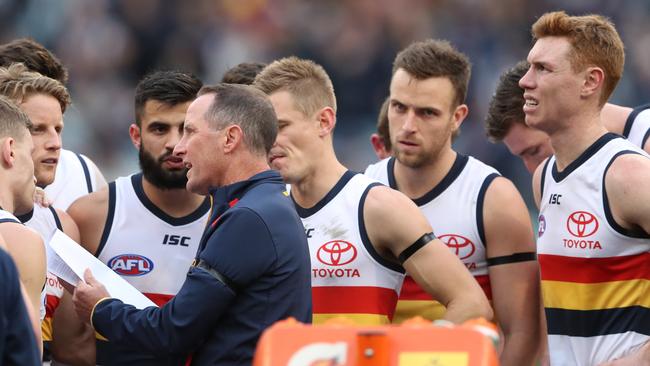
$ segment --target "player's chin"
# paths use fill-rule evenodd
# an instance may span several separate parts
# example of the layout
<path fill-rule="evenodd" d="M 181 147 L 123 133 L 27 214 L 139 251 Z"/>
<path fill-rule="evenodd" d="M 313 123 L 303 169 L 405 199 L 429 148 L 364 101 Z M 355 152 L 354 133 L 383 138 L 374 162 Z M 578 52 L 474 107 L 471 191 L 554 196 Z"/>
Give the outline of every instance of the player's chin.
<path fill-rule="evenodd" d="M 187 191 L 188 191 L 195 194 L 202 195 L 207 195 L 209 192 L 209 186 L 197 181 L 190 178 L 187 182 L 186 187 Z"/>

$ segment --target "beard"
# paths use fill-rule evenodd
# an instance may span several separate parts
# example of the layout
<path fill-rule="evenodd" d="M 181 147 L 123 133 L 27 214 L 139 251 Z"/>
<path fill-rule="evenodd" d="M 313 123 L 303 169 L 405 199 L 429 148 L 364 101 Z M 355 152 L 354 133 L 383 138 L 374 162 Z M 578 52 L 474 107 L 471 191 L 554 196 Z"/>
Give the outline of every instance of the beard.
<path fill-rule="evenodd" d="M 145 178 L 145 179 L 156 187 L 162 189 L 177 189 L 186 188 L 187 180 L 187 169 L 185 168 L 178 170 L 166 170 L 162 165 L 166 158 L 171 155 L 171 151 L 166 153 L 157 159 L 145 150 L 142 143 L 139 150 L 139 164 Z"/>

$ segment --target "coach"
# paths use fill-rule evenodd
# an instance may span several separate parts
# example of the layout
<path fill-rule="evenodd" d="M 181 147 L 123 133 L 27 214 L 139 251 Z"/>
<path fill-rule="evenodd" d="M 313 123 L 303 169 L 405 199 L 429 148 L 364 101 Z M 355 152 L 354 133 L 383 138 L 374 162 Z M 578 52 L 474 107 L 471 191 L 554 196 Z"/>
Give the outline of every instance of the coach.
<path fill-rule="evenodd" d="M 96 331 L 113 342 L 142 351 L 184 357 L 192 353 L 192 364 L 242 365 L 251 363 L 256 343 L 262 331 L 276 321 L 291 316 L 306 323 L 311 321 L 311 301 L 309 252 L 304 230 L 278 173 L 269 169 L 266 157 L 277 135 L 277 120 L 272 106 L 264 94 L 248 86 L 220 84 L 204 87 L 187 111 L 183 137 L 174 150 L 174 154 L 182 158 L 189 170 L 187 187 L 191 192 L 212 195 L 213 210 L 202 238 L 196 258 L 179 293 L 163 307 L 140 310 L 110 297 L 103 286 L 87 270 L 84 282 L 79 283 L 73 297 L 75 308 L 82 319 L 88 319 Z"/>

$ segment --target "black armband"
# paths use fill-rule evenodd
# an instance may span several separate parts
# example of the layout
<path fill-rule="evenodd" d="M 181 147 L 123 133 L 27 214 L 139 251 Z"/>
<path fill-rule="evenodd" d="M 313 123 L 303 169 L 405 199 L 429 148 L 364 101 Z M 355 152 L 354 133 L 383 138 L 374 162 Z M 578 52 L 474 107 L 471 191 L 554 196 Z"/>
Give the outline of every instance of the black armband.
<path fill-rule="evenodd" d="M 486 258 L 487 266 L 493 266 L 520 262 L 531 261 L 536 261 L 537 257 L 536 252 L 519 252 L 521 253 L 516 253 L 509 255 L 490 258 Z"/>
<path fill-rule="evenodd" d="M 235 283 L 227 277 L 216 270 L 206 262 L 201 259 L 196 263 L 195 267 L 204 271 L 211 275 L 212 277 L 235 293 L 235 294 L 239 292 L 239 290 Z"/>
<path fill-rule="evenodd" d="M 416 252 L 421 248 L 431 241 L 437 238 L 435 236 L 433 233 L 425 233 L 413 243 L 399 254 L 398 259 L 402 264 Z"/>

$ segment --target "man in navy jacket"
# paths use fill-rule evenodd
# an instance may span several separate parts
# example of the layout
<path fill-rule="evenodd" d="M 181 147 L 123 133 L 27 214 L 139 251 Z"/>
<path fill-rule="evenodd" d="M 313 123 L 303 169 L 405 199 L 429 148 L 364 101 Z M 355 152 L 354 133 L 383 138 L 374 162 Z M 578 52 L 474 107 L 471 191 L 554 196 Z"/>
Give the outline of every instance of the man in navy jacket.
<path fill-rule="evenodd" d="M 212 195 L 213 210 L 205 231 L 195 260 L 179 293 L 163 307 L 140 310 L 111 298 L 101 284 L 87 271 L 85 281 L 80 282 L 74 294 L 74 305 L 82 319 L 88 319 L 96 330 L 111 341 L 140 350 L 183 356 L 192 354 L 192 364 L 242 365 L 251 363 L 256 343 L 262 331 L 274 322 L 292 316 L 303 322 L 311 322 L 311 301 L 309 252 L 303 227 L 287 195 L 283 181 L 278 173 L 269 169 L 266 157 L 277 135 L 277 120 L 272 106 L 265 95 L 250 86 L 220 84 L 204 87 L 187 111 L 183 137 L 173 152 L 182 159 L 189 170 L 187 188 L 194 193 Z"/>

